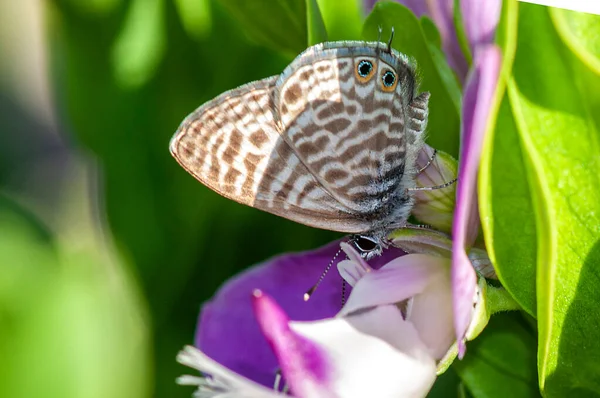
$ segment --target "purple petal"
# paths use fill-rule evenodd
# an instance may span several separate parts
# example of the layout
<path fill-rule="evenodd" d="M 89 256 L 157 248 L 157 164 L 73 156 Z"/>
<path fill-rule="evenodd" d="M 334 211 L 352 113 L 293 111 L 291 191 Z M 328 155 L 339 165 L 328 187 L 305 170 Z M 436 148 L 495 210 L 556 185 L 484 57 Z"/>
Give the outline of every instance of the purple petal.
<path fill-rule="evenodd" d="M 459 44 L 453 19 L 453 10 L 454 0 L 422 0 L 428 4 L 429 15 L 436 25 L 440 34 L 442 41 L 442 47 L 446 55 L 449 66 L 455 71 L 462 82 L 467 74 L 468 66 L 467 62 Z"/>
<path fill-rule="evenodd" d="M 265 386 L 272 387 L 275 373 L 278 368 L 277 360 L 263 337 L 252 311 L 250 299 L 252 291 L 259 289 L 273 297 L 293 320 L 313 320 L 332 317 L 341 309 L 342 279 L 335 271 L 329 272 L 317 290 L 308 302 L 303 301 L 303 295 L 316 281 L 339 249 L 339 240 L 314 251 L 279 256 L 251 268 L 229 280 L 202 309 L 196 334 L 195 345 L 210 357 L 232 370 Z M 397 256 L 402 252 L 396 249 L 395 251 L 387 250 L 384 256 L 371 260 L 371 266 L 378 267 L 390 260 L 390 256 Z"/>
<path fill-rule="evenodd" d="M 461 12 L 466 36 L 473 53 L 480 45 L 492 44 L 494 41 L 495 31 L 499 21 L 502 1 L 500 0 L 461 0 L 460 3 Z"/>
<path fill-rule="evenodd" d="M 457 205 L 455 210 L 453 226 L 453 245 L 452 272 L 454 323 L 456 335 L 459 346 L 459 358 L 464 354 L 465 349 L 463 340 L 471 319 L 476 288 L 476 276 L 465 250 L 474 243 L 479 227 L 479 221 L 476 186 L 478 169 L 482 145 L 490 111 L 498 80 L 501 63 L 501 53 L 499 48 L 493 44 L 479 48 L 475 55 L 473 67 L 468 77 L 463 99 L 461 150 L 457 191 Z"/>

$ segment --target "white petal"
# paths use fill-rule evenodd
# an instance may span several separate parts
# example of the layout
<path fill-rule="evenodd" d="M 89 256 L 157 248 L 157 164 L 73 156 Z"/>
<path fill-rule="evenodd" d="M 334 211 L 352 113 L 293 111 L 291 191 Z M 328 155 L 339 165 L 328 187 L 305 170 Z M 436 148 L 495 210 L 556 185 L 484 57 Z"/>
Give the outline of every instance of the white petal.
<path fill-rule="evenodd" d="M 407 320 L 411 322 L 418 332 L 421 339 L 427 346 L 431 355 L 438 361 L 443 358 L 455 340 L 453 320 L 452 295 L 450 273 L 450 260 L 443 258 L 437 258 L 440 263 L 439 272 L 431 273 L 426 288 L 419 294 L 415 295 L 411 303 L 410 311 L 407 315 Z"/>
<path fill-rule="evenodd" d="M 420 339 L 416 331 L 409 322 L 404 321 L 397 306 L 389 305 L 362 311 L 349 316 L 314 322 L 291 322 L 291 329 L 318 345 L 327 360 L 329 377 L 324 382 L 323 391 L 329 391 L 328 395 L 317 395 L 342 398 L 367 397 L 389 398 L 396 397 L 425 397 L 435 379 L 436 370 L 435 361 L 429 356 L 427 348 Z"/>
<path fill-rule="evenodd" d="M 347 255 L 349 259 L 340 261 L 337 266 L 339 272 L 341 276 L 350 286 L 354 286 L 363 276 L 373 270 L 368 264 L 356 251 L 352 246 L 345 242 L 340 243 L 341 248 Z"/>
<path fill-rule="evenodd" d="M 381 305 L 398 303 L 421 293 L 427 286 L 431 279 L 439 273 L 449 272 L 449 264 L 447 259 L 420 254 L 410 254 L 395 259 L 376 271 L 364 275 L 354 287 L 346 304 L 342 309 L 339 315 L 346 315 L 358 310 Z"/>
<path fill-rule="evenodd" d="M 178 379 L 178 383 L 186 385 L 194 385 L 198 386 L 198 390 L 194 394 L 195 397 L 234 398 L 281 398 L 281 395 L 238 374 L 217 363 L 197 349 L 191 346 L 187 346 L 178 354 L 177 359 L 181 364 L 191 367 L 203 373 L 209 374 L 209 377 L 205 377 L 183 376 Z"/>

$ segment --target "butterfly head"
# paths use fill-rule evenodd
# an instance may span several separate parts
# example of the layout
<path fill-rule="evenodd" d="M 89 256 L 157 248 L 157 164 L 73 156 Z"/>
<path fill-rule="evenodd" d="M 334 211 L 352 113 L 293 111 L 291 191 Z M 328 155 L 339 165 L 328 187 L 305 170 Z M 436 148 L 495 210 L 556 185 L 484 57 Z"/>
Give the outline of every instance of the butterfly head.
<path fill-rule="evenodd" d="M 373 236 L 365 235 L 355 235 L 351 237 L 349 242 L 358 252 L 361 256 L 363 258 L 367 261 L 373 258 L 382 254 L 383 250 L 387 245 L 379 238 Z"/>

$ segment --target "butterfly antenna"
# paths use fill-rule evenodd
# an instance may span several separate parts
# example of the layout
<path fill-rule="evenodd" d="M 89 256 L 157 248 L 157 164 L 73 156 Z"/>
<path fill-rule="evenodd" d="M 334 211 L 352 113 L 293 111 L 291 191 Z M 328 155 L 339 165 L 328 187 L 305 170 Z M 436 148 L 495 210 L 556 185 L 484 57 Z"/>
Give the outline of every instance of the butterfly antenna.
<path fill-rule="evenodd" d="M 377 41 L 378 43 L 381 42 L 382 30 L 383 30 L 380 24 L 378 27 L 378 34 Z"/>
<path fill-rule="evenodd" d="M 429 159 L 426 165 L 424 166 L 419 170 L 418 170 L 417 174 L 419 174 L 426 170 L 433 162 L 437 154 L 437 149 L 434 149 L 432 154 Z"/>
<path fill-rule="evenodd" d="M 394 37 L 394 33 L 395 33 L 394 27 L 392 27 L 391 30 L 391 34 L 387 44 L 387 48 L 386 51 L 387 53 L 391 53 L 391 49 L 392 43 Z"/>
<path fill-rule="evenodd" d="M 334 262 L 341 252 L 343 250 L 340 248 L 336 253 L 320 276 L 316 284 L 311 287 L 305 294 L 304 292 L 304 301 L 308 301 L 319 286 L 328 272 L 332 266 Z"/>

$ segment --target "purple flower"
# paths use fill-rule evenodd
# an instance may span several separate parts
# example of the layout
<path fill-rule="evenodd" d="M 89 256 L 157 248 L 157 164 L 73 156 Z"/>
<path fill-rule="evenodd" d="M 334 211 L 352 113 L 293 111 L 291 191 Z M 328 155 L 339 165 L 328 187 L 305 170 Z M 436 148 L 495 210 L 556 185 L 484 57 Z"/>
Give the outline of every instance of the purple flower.
<path fill-rule="evenodd" d="M 453 237 L 453 261 L 452 278 L 456 336 L 459 343 L 459 359 L 463 356 L 465 351 L 464 338 L 472 316 L 472 301 L 475 296 L 476 276 L 471 263 L 468 258 L 467 251 L 473 244 L 479 231 L 479 217 L 477 203 L 477 176 L 482 145 L 492 102 L 498 80 L 501 61 L 501 54 L 499 48 L 494 45 L 485 45 L 476 49 L 473 67 L 467 79 L 463 102 L 463 115 L 461 136 L 461 151 L 457 192 L 457 203 L 455 211 L 452 233 Z"/>
<path fill-rule="evenodd" d="M 275 354 L 276 362 L 293 394 L 299 397 L 360 397 L 367 396 L 390 397 L 420 397 L 425 395 L 435 380 L 437 367 L 452 349 L 454 341 L 451 301 L 450 260 L 445 257 L 417 254 L 395 256 L 378 270 L 371 267 L 345 242 L 341 246 L 349 258 L 338 263 L 339 272 L 353 288 L 347 303 L 336 315 L 314 321 L 291 321 L 289 315 L 267 294 L 255 291 L 252 300 L 246 288 L 246 302 L 251 303 L 262 335 Z M 277 396 L 274 391 L 252 381 L 235 369 L 227 369 L 200 351 L 188 347 L 179 357 L 179 361 L 209 375 L 203 378 L 190 376 L 180 379 L 180 383 L 197 385 L 201 393 L 226 396 L 265 397 Z M 261 268 L 267 268 L 278 262 L 287 261 L 285 256 L 249 271 L 233 282 L 233 288 L 242 286 L 239 281 L 248 278 L 249 283 L 260 282 L 252 274 Z M 261 356 L 258 341 L 246 342 L 245 349 L 253 351 L 255 358 Z M 238 340 L 249 325 L 230 323 L 222 327 L 234 327 Z M 212 303 L 233 304 L 218 296 L 230 293 L 229 286 L 220 293 Z M 298 260 L 304 257 L 296 255 L 291 257 Z M 221 309 L 226 314 L 230 307 Z M 329 246 L 318 252 L 328 251 Z M 255 366 L 264 366 L 257 362 Z"/>
<path fill-rule="evenodd" d="M 307 321 L 333 317 L 342 307 L 342 278 L 335 272 L 328 273 L 314 295 L 306 303 L 303 299 L 304 293 L 318 280 L 320 275 L 339 249 L 339 240 L 314 251 L 279 256 L 251 268 L 228 281 L 217 293 L 213 299 L 204 305 L 201 312 L 195 341 L 195 345 L 207 355 L 221 364 L 241 375 L 269 387 L 273 386 L 275 374 L 279 366 L 276 358 L 263 336 L 258 323 L 253 314 L 250 296 L 252 291 L 259 289 L 275 299 L 292 320 Z M 402 254 L 400 250 L 391 248 L 385 251 L 384 256 L 373 259 L 372 263 L 375 268 Z"/>

